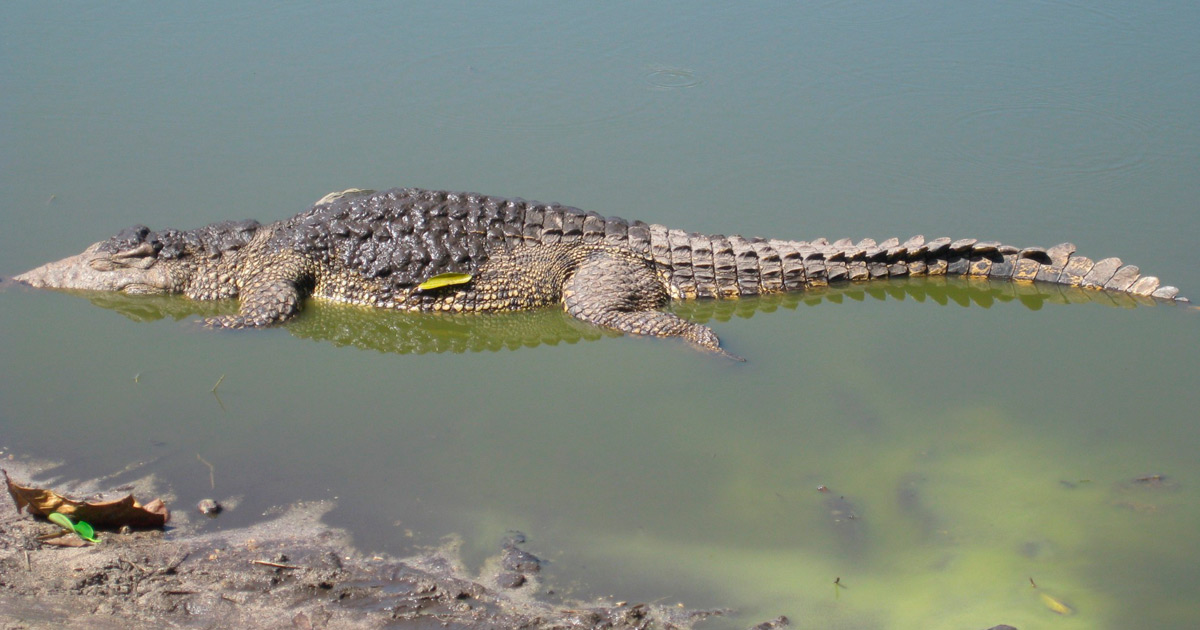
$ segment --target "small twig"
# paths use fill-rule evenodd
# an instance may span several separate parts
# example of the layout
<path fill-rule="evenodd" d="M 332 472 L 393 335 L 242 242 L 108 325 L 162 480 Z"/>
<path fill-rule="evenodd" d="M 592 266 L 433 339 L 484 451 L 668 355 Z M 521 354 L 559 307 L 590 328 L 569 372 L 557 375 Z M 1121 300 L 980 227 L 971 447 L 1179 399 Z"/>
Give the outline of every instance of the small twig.
<path fill-rule="evenodd" d="M 157 572 L 160 574 L 170 574 L 174 572 L 180 564 L 186 560 L 190 556 L 190 552 L 185 552 L 178 557 L 172 560 L 167 566 L 159 568 Z"/>
<path fill-rule="evenodd" d="M 215 489 L 215 470 L 214 466 L 202 457 L 197 453 L 198 460 L 208 466 L 210 471 L 210 483 L 211 489 Z"/>
<path fill-rule="evenodd" d="M 283 564 L 279 563 L 261 560 L 252 560 L 251 564 L 266 566 L 282 569 L 291 569 L 295 570 L 302 569 L 305 567 L 300 566 Z"/>
<path fill-rule="evenodd" d="M 27 571 L 32 571 L 30 556 L 28 550 L 24 550 L 24 555 Z"/>
<path fill-rule="evenodd" d="M 218 388 L 224 379 L 226 375 L 222 374 L 217 381 L 210 391 L 211 393 L 216 394 Z"/>
<path fill-rule="evenodd" d="M 144 574 L 150 573 L 150 571 L 124 558 L 119 557 L 118 561 L 126 564 Z"/>

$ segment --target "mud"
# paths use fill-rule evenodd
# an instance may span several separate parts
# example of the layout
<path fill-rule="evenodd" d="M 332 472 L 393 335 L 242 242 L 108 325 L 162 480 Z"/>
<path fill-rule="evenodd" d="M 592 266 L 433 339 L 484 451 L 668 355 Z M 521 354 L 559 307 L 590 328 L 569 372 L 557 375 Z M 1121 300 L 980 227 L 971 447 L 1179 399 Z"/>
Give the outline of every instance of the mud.
<path fill-rule="evenodd" d="M 44 543 L 38 537 L 59 531 L 56 525 L 17 511 L 6 492 L 0 498 L 0 630 L 85 626 L 94 629 L 188 628 L 411 629 L 441 628 L 474 629 L 523 628 L 684 629 L 718 613 L 644 603 L 553 601 L 553 585 L 543 583 L 535 550 L 527 550 L 522 536 L 498 543 L 497 554 L 475 574 L 464 568 L 453 542 L 408 558 L 372 556 L 354 548 L 347 532 L 323 524 L 320 519 L 333 505 L 323 502 L 288 505 L 270 520 L 248 528 L 200 534 L 183 519 L 173 518 L 166 531 L 101 532 L 101 544 L 66 548 Z M 16 480 L 38 483 L 47 466 L 9 459 L 0 463 Z M 54 482 L 57 490 L 83 496 L 97 493 L 96 484 Z M 154 495 L 152 478 L 134 484 L 137 495 Z"/>

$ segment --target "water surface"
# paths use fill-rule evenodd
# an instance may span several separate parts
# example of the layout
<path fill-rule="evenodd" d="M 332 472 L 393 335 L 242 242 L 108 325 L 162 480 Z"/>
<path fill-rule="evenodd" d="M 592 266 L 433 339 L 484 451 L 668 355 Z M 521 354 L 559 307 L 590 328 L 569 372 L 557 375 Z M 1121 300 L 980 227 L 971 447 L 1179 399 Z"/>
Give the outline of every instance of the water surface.
<path fill-rule="evenodd" d="M 1199 579 L 1198 312 L 1186 307 L 1140 306 L 1087 294 L 954 282 L 891 284 L 826 294 L 680 306 L 680 314 L 710 323 L 746 365 L 714 360 L 677 343 L 617 337 L 582 326 L 557 312 L 483 318 L 420 317 L 322 305 L 281 329 L 217 334 L 194 325 L 211 307 L 176 298 L 114 301 L 7 287 L 0 296 L 0 449 L 63 460 L 63 477 L 159 478 L 182 510 L 204 497 L 240 497 L 238 507 L 205 527 L 235 527 L 294 499 L 337 499 L 331 522 L 350 529 L 365 549 L 397 553 L 459 535 L 469 562 L 479 563 L 511 529 L 525 531 L 560 594 L 735 608 L 740 614 L 707 625 L 736 628 L 786 613 L 798 628 L 1194 627 Z M 183 229 L 229 218 L 277 219 L 300 211 L 332 189 L 408 185 L 520 196 L 700 231 L 790 237 L 974 236 L 1025 245 L 1072 241 L 1094 259 L 1116 254 L 1198 297 L 1200 156 L 1200 11 L 1192 4 L 1022 2 L 977 8 L 951 2 L 821 3 L 510 5 L 185 7 L 10 4 L 0 10 L 0 216 L 0 277 L 73 253 L 134 223 Z M 1044 591 L 1076 611 L 1059 617 L 1038 598 Z"/>

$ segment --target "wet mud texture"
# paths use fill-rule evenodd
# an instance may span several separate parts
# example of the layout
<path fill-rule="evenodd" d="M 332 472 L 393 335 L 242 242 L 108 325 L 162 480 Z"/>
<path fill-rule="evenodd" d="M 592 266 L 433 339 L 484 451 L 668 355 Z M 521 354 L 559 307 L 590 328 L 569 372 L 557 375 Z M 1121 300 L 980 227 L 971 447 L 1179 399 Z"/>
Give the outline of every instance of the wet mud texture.
<path fill-rule="evenodd" d="M 628 603 L 551 602 L 553 587 L 542 582 L 539 559 L 518 538 L 505 541 L 477 575 L 468 575 L 452 545 L 403 560 L 366 555 L 354 549 L 346 532 L 322 525 L 320 518 L 332 506 L 326 503 L 294 504 L 272 520 L 252 527 L 206 534 L 189 533 L 187 524 L 164 531 L 101 532 L 102 543 L 94 546 L 60 547 L 40 543 L 37 537 L 58 531 L 58 526 L 17 511 L 6 492 L 0 498 L 0 630 L 85 626 L 95 630 L 157 628 L 289 628 L 312 629 L 425 628 L 493 629 L 506 628 L 686 629 L 714 614 L 669 606 Z M 25 469 L 9 460 L 4 465 L 15 478 L 32 482 Z"/>

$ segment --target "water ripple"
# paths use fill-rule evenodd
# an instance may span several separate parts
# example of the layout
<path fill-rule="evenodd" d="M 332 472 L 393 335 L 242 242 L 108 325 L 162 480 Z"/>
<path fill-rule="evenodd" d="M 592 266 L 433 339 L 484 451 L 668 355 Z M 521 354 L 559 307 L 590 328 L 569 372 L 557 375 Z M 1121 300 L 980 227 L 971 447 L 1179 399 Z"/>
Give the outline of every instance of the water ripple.
<path fill-rule="evenodd" d="M 912 17 L 918 10 L 911 5 L 898 2 L 875 2 L 867 0 L 829 0 L 815 5 L 816 12 L 813 17 L 830 21 L 857 24 L 883 23 Z"/>
<path fill-rule="evenodd" d="M 1092 108 L 1082 103 L 1070 104 L 1039 103 L 1022 105 L 980 108 L 961 115 L 951 124 L 957 151 L 964 159 L 991 167 L 1014 167 L 1042 171 L 1052 175 L 1079 174 L 1108 176 L 1133 172 L 1145 166 L 1154 129 L 1147 121 L 1110 111 Z"/>
<path fill-rule="evenodd" d="M 695 87 L 704 82 L 691 70 L 676 68 L 663 67 L 653 69 L 644 77 L 645 81 L 654 88 L 663 89 L 685 89 Z"/>
<path fill-rule="evenodd" d="M 650 93 L 638 80 L 643 64 L 615 52 L 598 54 L 552 44 L 523 44 L 471 47 L 438 52 L 413 60 L 402 74 L 409 81 L 403 88 L 406 108 L 418 109 L 421 116 L 430 116 L 467 127 L 491 129 L 563 129 L 601 124 L 633 114 L 649 105 Z"/>

